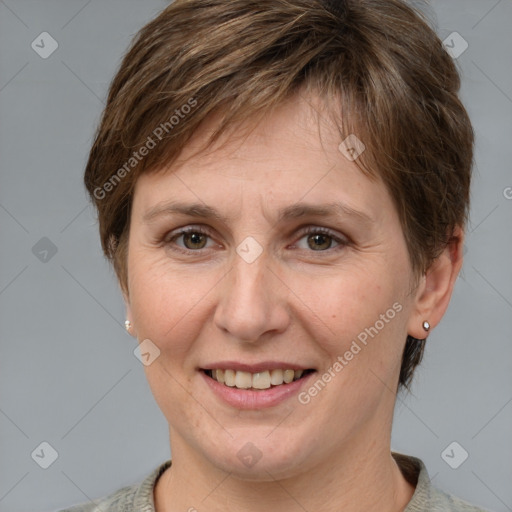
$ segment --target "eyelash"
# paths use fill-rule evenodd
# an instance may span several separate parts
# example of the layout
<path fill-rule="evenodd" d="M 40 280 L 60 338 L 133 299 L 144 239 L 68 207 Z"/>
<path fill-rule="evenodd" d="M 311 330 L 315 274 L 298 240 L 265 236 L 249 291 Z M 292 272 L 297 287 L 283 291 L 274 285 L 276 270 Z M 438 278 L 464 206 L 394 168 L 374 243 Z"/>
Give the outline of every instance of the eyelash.
<path fill-rule="evenodd" d="M 349 240 L 345 238 L 341 238 L 332 231 L 326 228 L 310 226 L 300 231 L 299 236 L 300 234 L 299 240 L 308 235 L 317 234 L 326 235 L 339 245 L 323 250 L 316 251 L 312 250 L 308 252 L 317 253 L 332 253 L 334 251 L 342 249 L 349 244 Z M 165 246 L 170 246 L 179 238 L 184 235 L 194 233 L 204 235 L 212 238 L 209 231 L 199 226 L 195 227 L 192 226 L 182 229 L 178 232 L 165 237 L 164 242 Z M 175 246 L 171 249 L 186 254 L 197 254 L 206 249 L 204 248 L 195 250 L 183 248 L 178 246 Z"/>
<path fill-rule="evenodd" d="M 299 235 L 298 241 L 309 235 L 318 234 L 327 236 L 338 245 L 329 248 L 324 250 L 319 250 L 315 251 L 311 249 L 304 249 L 307 251 L 313 253 L 324 254 L 327 256 L 331 255 L 347 246 L 349 242 L 347 238 L 343 238 L 336 235 L 336 233 L 327 228 L 313 226 L 309 226 L 299 231 L 298 237 Z"/>

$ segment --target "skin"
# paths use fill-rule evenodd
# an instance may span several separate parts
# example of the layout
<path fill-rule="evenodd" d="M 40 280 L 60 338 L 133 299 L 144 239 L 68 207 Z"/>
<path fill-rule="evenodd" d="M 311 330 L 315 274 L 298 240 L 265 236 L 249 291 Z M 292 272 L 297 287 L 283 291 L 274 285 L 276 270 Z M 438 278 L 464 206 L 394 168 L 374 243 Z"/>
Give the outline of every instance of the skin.
<path fill-rule="evenodd" d="M 127 315 L 138 341 L 149 339 L 160 349 L 160 356 L 144 370 L 156 400 L 168 421 L 173 464 L 158 481 L 154 494 L 157 512 L 246 510 L 250 512 L 274 510 L 369 511 L 401 511 L 410 500 L 415 488 L 406 482 L 390 453 L 391 427 L 402 352 L 407 334 L 424 339 L 423 321 L 427 319 L 434 328 L 445 312 L 461 263 L 462 230 L 457 229 L 452 242 L 423 276 L 414 274 L 397 212 L 382 181 L 366 176 L 338 150 L 339 134 L 323 115 L 319 119 L 320 101 L 296 97 L 281 106 L 254 127 L 249 121 L 243 137 L 224 138 L 212 149 L 195 154 L 216 121 L 214 117 L 199 130 L 172 167 L 139 177 L 134 193 L 128 249 Z M 244 362 L 285 361 L 318 371 L 312 383 L 349 349 L 353 340 L 397 302 L 402 308 L 307 405 L 299 403 L 296 395 L 273 407 L 261 410 L 240 410 L 225 404 L 210 390 L 198 369 L 214 361 L 233 360 Z M 312 204 L 339 203 L 362 214 L 328 217 L 308 216 L 278 221 L 277 211 L 300 201 Z M 225 220 L 161 213 L 148 220 L 143 217 L 169 201 L 206 204 L 218 210 Z M 237 254 L 236 247 L 249 235 L 261 245 L 262 254 L 250 264 Z M 253 467 L 246 467 L 236 455 L 250 441 L 263 456 Z M 209 231 L 197 248 L 186 236 L 173 237 L 185 226 L 203 227 Z M 334 237 L 320 238 L 321 250 L 315 247 L 313 234 L 302 233 L 307 226 L 330 229 Z"/>

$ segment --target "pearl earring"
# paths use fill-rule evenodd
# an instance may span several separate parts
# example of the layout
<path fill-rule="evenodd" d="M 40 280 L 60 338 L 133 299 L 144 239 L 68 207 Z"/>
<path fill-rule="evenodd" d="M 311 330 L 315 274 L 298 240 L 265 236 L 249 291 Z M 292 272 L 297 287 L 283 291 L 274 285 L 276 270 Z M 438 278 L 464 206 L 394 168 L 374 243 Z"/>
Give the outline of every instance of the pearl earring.
<path fill-rule="evenodd" d="M 424 330 L 427 332 L 429 332 L 431 326 L 430 325 L 428 321 L 424 321 L 422 325 Z"/>
<path fill-rule="evenodd" d="M 125 327 L 126 331 L 128 331 L 129 332 L 131 328 L 131 322 L 128 320 L 126 320 L 125 323 Z"/>

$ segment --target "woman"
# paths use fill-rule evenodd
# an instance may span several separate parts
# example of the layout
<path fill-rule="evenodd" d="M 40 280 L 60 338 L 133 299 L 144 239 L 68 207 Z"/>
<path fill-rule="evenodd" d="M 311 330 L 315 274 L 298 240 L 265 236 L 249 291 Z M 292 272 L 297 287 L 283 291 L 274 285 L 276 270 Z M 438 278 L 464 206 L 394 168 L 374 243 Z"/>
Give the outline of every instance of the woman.
<path fill-rule="evenodd" d="M 267 510 L 370 511 L 481 511 L 432 487 L 421 460 L 390 452 L 391 425 L 397 390 L 409 386 L 429 333 L 444 315 L 461 265 L 473 150 L 473 130 L 458 96 L 459 75 L 436 35 L 415 11 L 400 0 L 323 1 L 299 0 L 177 0 L 141 30 L 116 75 L 86 169 L 85 184 L 98 210 L 102 246 L 115 268 L 126 303 L 128 332 L 137 338 L 149 385 L 168 422 L 172 457 L 141 483 L 121 490 L 97 503 L 69 509 L 76 511 L 260 511 Z"/>

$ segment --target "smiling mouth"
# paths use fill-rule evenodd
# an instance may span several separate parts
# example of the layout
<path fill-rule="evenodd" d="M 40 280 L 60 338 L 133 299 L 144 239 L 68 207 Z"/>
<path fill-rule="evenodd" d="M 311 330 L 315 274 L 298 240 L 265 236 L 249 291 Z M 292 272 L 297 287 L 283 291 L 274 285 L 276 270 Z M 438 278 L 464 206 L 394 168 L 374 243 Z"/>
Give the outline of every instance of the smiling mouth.
<path fill-rule="evenodd" d="M 265 390 L 293 382 L 303 378 L 316 370 L 311 369 L 305 370 L 283 369 L 276 369 L 253 373 L 243 371 L 216 369 L 204 369 L 203 371 L 206 375 L 224 386 L 246 390 Z"/>

